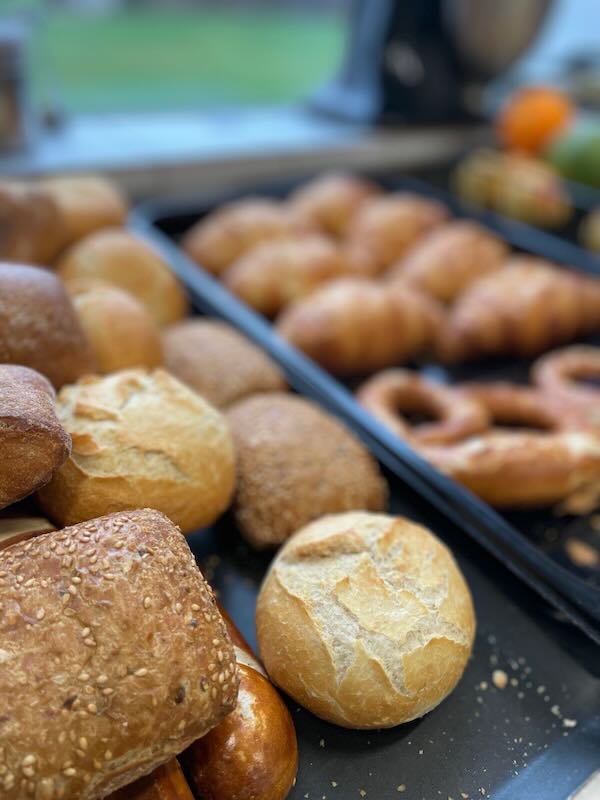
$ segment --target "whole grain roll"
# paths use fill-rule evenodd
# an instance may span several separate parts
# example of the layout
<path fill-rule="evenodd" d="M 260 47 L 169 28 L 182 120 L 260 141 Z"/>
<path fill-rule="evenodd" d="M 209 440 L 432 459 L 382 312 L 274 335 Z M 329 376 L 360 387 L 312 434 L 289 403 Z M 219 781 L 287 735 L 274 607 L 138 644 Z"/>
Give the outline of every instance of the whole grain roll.
<path fill-rule="evenodd" d="M 356 512 L 326 516 L 305 527 L 289 540 L 276 557 L 261 588 L 257 606 L 257 632 L 261 657 L 271 679 L 295 700 L 321 718 L 349 728 L 388 728 L 421 716 L 437 706 L 454 688 L 463 672 L 472 647 L 475 630 L 475 616 L 468 586 L 448 549 L 428 530 L 400 517 Z"/>
<path fill-rule="evenodd" d="M 83 283 L 73 283 L 68 286 L 78 317 L 94 351 L 99 373 L 108 373 L 133 367 L 153 367 L 160 366 L 163 360 L 160 329 L 149 311 L 129 293 L 110 285 Z"/>
<path fill-rule="evenodd" d="M 384 510 L 387 498 L 387 487 L 375 461 L 361 442 L 338 421 L 307 400 L 296 396 L 273 393 L 253 396 L 232 406 L 227 413 L 235 444 L 237 467 L 237 478 L 233 509 L 235 520 L 242 535 L 257 549 L 278 546 L 302 526 L 324 514 L 355 509 Z"/>
<path fill-rule="evenodd" d="M 83 375 L 94 371 L 96 366 L 92 349 L 82 329 L 71 301 L 61 281 L 48 270 L 21 265 L 0 263 L 0 363 L 12 363 L 30 367 L 47 376 L 56 388 L 74 381 Z"/>
<path fill-rule="evenodd" d="M 44 178 L 37 182 L 36 186 L 51 198 L 58 208 L 61 219 L 62 247 L 69 245 L 94 231 L 111 226 L 121 226 L 125 224 L 128 213 L 128 205 L 124 196 L 116 184 L 105 177 L 98 175 L 72 174 L 74 175 L 60 175 Z"/>
<path fill-rule="evenodd" d="M 284 390 L 286 383 L 281 370 L 263 351 L 227 324 L 218 320 L 197 318 L 183 321 L 167 328 L 162 335 L 166 369 L 200 394 L 217 408 L 224 408 L 249 395 L 263 392 Z"/>
<path fill-rule="evenodd" d="M 63 389 L 57 397 L 58 417 L 73 439 L 72 455 L 39 494 L 40 503 L 50 518 L 61 525 L 71 524 L 116 511 L 134 508 L 146 503 L 168 515 L 186 533 L 213 522 L 228 507 L 235 480 L 234 456 L 231 438 L 224 417 L 196 393 L 162 370 L 147 371 L 139 369 L 123 371 L 102 377 L 90 377 Z"/>
<path fill-rule="evenodd" d="M 235 707 L 239 679 L 233 648 L 213 596 L 179 530 L 159 512 L 147 509 L 112 515 L 41 536 L 0 551 L 0 603 L 5 612 L 0 617 L 0 689 L 2 760 L 0 791 L 3 800 L 98 800 L 163 764 L 217 724 Z"/>
<path fill-rule="evenodd" d="M 111 284 L 128 292 L 147 308 L 160 326 L 182 319 L 189 309 L 184 290 L 168 265 L 156 251 L 139 238 L 125 230 L 109 228 L 91 234 L 74 245 L 64 253 L 57 265 L 57 274 L 67 282 L 78 280 L 97 280 Z"/>
<path fill-rule="evenodd" d="M 55 409 L 55 392 L 48 380 L 38 373 L 28 368 L 9 364 L 0 364 L 0 509 L 18 501 L 32 493 L 48 481 L 69 455 L 71 448 L 70 438 L 58 420 Z"/>

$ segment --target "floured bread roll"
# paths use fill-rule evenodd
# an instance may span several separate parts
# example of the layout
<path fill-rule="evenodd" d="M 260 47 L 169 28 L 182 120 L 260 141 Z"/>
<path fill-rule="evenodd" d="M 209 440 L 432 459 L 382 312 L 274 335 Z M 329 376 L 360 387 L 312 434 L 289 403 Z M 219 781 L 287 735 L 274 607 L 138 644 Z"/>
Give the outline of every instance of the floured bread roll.
<path fill-rule="evenodd" d="M 293 698 L 322 719 L 350 728 L 388 728 L 421 716 L 437 706 L 454 688 L 463 672 L 472 647 L 475 630 L 474 610 L 468 586 L 448 549 L 426 529 L 403 518 L 364 512 L 353 512 L 323 517 L 302 529 L 283 546 L 271 567 L 259 594 L 257 609 L 257 632 L 261 657 L 271 679 Z"/>

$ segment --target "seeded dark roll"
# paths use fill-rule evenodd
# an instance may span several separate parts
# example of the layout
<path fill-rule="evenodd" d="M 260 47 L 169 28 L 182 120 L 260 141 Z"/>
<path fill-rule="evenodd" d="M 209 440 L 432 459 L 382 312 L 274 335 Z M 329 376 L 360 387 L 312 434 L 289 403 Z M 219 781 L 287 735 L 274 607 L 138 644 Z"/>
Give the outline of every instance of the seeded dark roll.
<path fill-rule="evenodd" d="M 238 674 L 233 648 L 209 585 L 205 582 L 181 533 L 165 516 L 151 509 L 113 514 L 16 544 L 0 553 L 0 797 L 4 800 L 98 800 L 162 765 L 221 721 L 236 705 Z"/>

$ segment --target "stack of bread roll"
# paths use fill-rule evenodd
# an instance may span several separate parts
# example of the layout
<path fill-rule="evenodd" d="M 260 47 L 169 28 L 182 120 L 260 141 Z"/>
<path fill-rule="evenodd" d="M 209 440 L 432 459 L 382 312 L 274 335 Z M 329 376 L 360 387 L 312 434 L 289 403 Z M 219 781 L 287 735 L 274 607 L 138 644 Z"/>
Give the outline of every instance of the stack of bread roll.
<path fill-rule="evenodd" d="M 223 322 L 190 316 L 185 291 L 159 252 L 125 228 L 128 204 L 111 182 L 94 176 L 71 176 L 1 185 L 0 304 L 0 795 L 5 800 L 166 800 L 284 800 L 295 781 L 298 753 L 293 719 L 271 680 L 318 716 L 347 727 L 387 727 L 427 713 L 453 689 L 466 665 L 476 627 L 470 593 L 451 554 L 430 532 L 386 514 L 388 488 L 375 459 L 353 433 L 316 405 L 289 392 L 283 372 L 260 350 Z M 355 211 L 378 190 L 358 183 L 338 207 L 335 181 L 314 194 L 300 194 L 289 208 L 261 200 L 248 214 L 232 209 L 196 243 L 218 272 L 259 244 L 258 267 L 238 265 L 240 287 L 248 275 L 285 264 L 288 284 L 262 298 L 273 312 L 298 293 L 345 272 L 345 257 L 360 271 L 373 257 L 357 246 L 344 257 L 327 237 L 341 235 Z M 283 546 L 261 589 L 257 618 L 262 665 L 216 601 L 184 537 L 227 514 L 247 544 L 259 550 Z M 440 209 L 424 207 L 416 212 L 400 202 L 408 232 L 380 249 L 379 262 L 439 221 Z M 427 340 L 437 311 L 422 294 L 415 301 L 413 346 Z M 306 268 L 289 236 L 309 236 L 310 268 Z"/>

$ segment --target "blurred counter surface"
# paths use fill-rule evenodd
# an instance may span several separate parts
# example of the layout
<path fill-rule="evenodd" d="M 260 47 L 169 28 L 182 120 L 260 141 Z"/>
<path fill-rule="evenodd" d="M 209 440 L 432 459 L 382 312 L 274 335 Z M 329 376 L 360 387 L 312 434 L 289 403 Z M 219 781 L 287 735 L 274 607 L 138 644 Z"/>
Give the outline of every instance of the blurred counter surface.
<path fill-rule="evenodd" d="M 28 151 L 0 154 L 0 175 L 34 175 L 60 171 L 103 171 L 118 178 L 135 199 L 156 195 L 177 195 L 259 179 L 282 178 L 289 174 L 326 168 L 381 169 L 387 167 L 398 169 L 421 167 L 446 162 L 468 147 L 490 141 L 490 131 L 483 126 L 373 128 L 327 118 L 297 107 L 219 110 L 214 112 L 178 112 L 74 117 L 52 131 L 39 132 Z"/>

